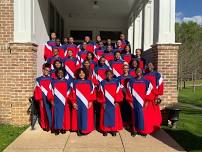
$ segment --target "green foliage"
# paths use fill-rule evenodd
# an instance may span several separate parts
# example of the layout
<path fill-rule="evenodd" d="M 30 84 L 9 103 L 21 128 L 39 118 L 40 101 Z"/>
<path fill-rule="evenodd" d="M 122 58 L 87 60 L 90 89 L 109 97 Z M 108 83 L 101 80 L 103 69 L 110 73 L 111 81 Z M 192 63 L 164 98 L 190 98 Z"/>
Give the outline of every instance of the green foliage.
<path fill-rule="evenodd" d="M 0 125 L 0 151 L 4 151 L 2 150 L 4 149 L 13 141 L 27 128 L 27 126 L 19 127 L 14 126 L 10 125 Z"/>
<path fill-rule="evenodd" d="M 194 78 L 197 79 L 201 79 L 202 77 L 202 70 L 201 66 L 202 62 L 202 50 L 201 52 L 202 46 L 202 27 L 199 25 L 193 22 L 189 22 L 187 23 L 181 23 L 183 24 L 176 23 L 176 42 L 178 42 L 182 43 L 181 47 L 179 51 L 179 78 L 182 78 L 182 80 L 188 80 L 192 79 L 192 75 L 194 72 Z"/>

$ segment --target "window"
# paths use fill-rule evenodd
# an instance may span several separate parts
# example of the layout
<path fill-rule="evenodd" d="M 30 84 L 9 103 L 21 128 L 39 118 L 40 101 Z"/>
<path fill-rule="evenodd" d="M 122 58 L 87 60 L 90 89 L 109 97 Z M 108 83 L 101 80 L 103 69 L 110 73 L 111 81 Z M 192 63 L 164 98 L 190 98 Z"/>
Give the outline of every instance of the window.
<path fill-rule="evenodd" d="M 88 36 L 92 39 L 93 32 L 91 31 L 85 31 L 75 30 L 71 30 L 70 33 L 71 36 L 74 37 L 75 40 L 84 40 L 84 37 L 87 36 Z"/>
<path fill-rule="evenodd" d="M 113 40 L 114 41 L 115 41 L 119 40 L 120 34 L 123 32 L 119 31 L 100 31 L 100 36 L 101 36 L 103 40 L 107 40 L 109 38 Z"/>

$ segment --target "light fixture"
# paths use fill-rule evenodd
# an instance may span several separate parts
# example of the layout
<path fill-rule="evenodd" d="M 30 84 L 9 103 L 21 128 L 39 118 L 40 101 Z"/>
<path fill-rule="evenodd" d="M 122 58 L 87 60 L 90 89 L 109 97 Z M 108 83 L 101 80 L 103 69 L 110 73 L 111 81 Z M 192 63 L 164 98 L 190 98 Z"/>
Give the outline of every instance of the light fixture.
<path fill-rule="evenodd" d="M 101 7 L 98 5 L 98 1 L 93 1 L 93 9 L 99 9 Z"/>

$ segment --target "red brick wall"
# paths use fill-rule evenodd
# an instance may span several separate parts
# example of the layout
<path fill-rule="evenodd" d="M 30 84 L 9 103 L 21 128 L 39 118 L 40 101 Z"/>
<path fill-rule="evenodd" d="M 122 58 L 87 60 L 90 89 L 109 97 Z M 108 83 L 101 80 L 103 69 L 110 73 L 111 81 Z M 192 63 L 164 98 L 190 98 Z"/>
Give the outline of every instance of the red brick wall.
<path fill-rule="evenodd" d="M 148 50 L 149 51 L 144 52 L 143 56 L 147 59 L 147 61 L 153 61 L 157 69 L 157 71 L 161 73 L 164 79 L 165 88 L 164 90 L 164 94 L 162 97 L 162 103 L 161 105 L 162 107 L 173 104 L 178 102 L 177 80 L 177 76 L 178 72 L 177 73 L 178 67 L 178 55 L 179 45 L 177 44 L 157 44 L 152 46 L 152 49 Z"/>
<path fill-rule="evenodd" d="M 28 99 L 32 94 L 33 89 L 34 85 L 34 80 L 36 76 L 36 45 L 29 43 L 13 43 L 14 31 L 14 19 L 13 4 L 13 0 L 0 0 L 0 64 L 0 95 L 0 123 L 7 123 L 21 125 L 29 123 L 29 115 L 27 114 L 27 110 L 29 106 L 29 102 Z"/>

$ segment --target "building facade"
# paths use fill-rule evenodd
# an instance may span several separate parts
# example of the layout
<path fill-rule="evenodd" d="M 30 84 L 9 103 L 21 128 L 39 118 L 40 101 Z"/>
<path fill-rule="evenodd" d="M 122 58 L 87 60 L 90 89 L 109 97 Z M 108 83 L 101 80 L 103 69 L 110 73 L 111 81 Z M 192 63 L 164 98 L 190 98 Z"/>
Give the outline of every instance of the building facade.
<path fill-rule="evenodd" d="M 27 111 L 30 105 L 28 99 L 33 93 L 35 77 L 40 74 L 41 66 L 43 62 L 43 48 L 45 43 L 49 38 L 50 31 L 56 31 L 59 37 L 68 36 L 79 31 L 90 32 L 93 38 L 98 34 L 109 32 L 114 33 L 122 32 L 127 34 L 133 51 L 138 48 L 143 48 L 144 52 L 144 57 L 149 61 L 154 62 L 159 72 L 163 75 L 165 83 L 165 93 L 163 97 L 162 108 L 170 104 L 176 103 L 178 95 L 177 90 L 177 76 L 178 54 L 179 44 L 175 43 L 175 0 L 99 0 L 95 1 L 89 0 L 81 1 L 83 0 L 42 0 L 0 0 L 0 70 L 1 74 L 0 83 L 0 123 L 7 123 L 21 125 L 29 123 L 29 117 Z"/>

